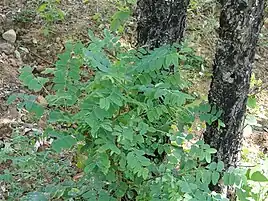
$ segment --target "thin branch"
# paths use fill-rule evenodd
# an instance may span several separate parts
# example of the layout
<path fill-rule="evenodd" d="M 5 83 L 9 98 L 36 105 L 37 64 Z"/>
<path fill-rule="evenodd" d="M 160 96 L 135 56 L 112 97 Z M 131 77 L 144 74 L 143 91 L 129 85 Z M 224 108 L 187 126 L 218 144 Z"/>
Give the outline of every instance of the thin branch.
<path fill-rule="evenodd" d="M 29 52 L 43 61 L 53 66 L 54 64 L 51 62 L 38 55 L 38 54 L 32 51 L 29 51 Z"/>

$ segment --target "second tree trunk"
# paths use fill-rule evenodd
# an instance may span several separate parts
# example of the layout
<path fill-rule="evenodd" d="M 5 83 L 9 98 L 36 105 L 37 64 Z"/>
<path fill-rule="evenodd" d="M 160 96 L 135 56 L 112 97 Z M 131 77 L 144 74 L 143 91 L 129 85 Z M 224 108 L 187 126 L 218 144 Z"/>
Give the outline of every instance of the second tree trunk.
<path fill-rule="evenodd" d="M 243 127 L 243 121 L 246 110 L 246 106 L 250 83 L 250 79 L 252 71 L 252 67 L 254 60 L 255 50 L 258 38 L 262 25 L 264 5 L 264 0 L 250 0 L 246 1 L 240 0 L 221 0 L 222 8 L 220 19 L 220 39 L 217 47 L 213 70 L 213 77 L 209 94 L 209 101 L 211 105 L 215 105 L 224 112 L 221 118 L 225 125 L 225 127 L 218 130 L 217 127 L 217 123 L 207 127 L 207 129 L 204 135 L 205 142 L 217 149 L 216 160 L 222 160 L 225 164 L 227 168 L 231 166 L 236 166 L 238 162 L 241 148 Z"/>
<path fill-rule="evenodd" d="M 180 42 L 183 36 L 185 28 L 186 15 L 187 11 L 187 7 L 189 3 L 189 0 L 137 0 L 137 16 L 138 20 L 137 33 L 137 40 L 139 46 L 146 46 L 150 48 L 150 49 L 161 46 L 161 45 L 176 42 Z"/>

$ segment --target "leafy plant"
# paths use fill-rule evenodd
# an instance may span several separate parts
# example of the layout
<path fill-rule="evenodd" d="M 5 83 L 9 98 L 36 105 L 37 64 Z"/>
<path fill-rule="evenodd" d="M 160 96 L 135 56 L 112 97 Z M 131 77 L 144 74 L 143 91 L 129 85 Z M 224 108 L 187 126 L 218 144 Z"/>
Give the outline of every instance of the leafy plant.
<path fill-rule="evenodd" d="M 124 24 L 129 17 L 130 17 L 131 13 L 132 12 L 128 9 L 130 8 L 121 8 L 120 10 L 115 13 L 112 17 L 111 24 L 111 29 L 112 31 L 123 30 L 123 28 Z"/>
<path fill-rule="evenodd" d="M 14 21 L 18 23 L 27 23 L 33 21 L 33 20 L 35 17 L 36 16 L 36 12 L 32 10 L 28 9 L 24 9 L 26 10 L 22 10 L 22 11 L 17 13 L 14 17 Z"/>
<path fill-rule="evenodd" d="M 47 36 L 52 32 L 53 32 L 51 27 L 53 23 L 59 22 L 64 20 L 65 16 L 65 15 L 64 11 L 59 8 L 58 6 L 60 2 L 60 0 L 44 0 L 42 4 L 37 8 L 37 13 L 42 17 L 45 22 L 45 26 L 43 30 L 45 36 Z"/>
<path fill-rule="evenodd" d="M 227 199 L 209 189 L 210 184 L 216 185 L 222 177 L 226 185 L 233 185 L 233 174 L 238 189 L 244 184 L 240 175 L 227 172 L 223 175 L 224 165 L 221 161 L 216 163 L 211 161 L 212 155 L 216 153 L 215 149 L 211 148 L 201 140 L 193 142 L 193 136 L 184 129 L 186 125 L 191 125 L 197 115 L 203 121 L 210 123 L 218 120 L 219 130 L 224 125 L 220 120 L 221 112 L 217 108 L 204 104 L 193 107 L 188 107 L 196 99 L 191 95 L 187 93 L 187 83 L 183 79 L 181 71 L 188 57 L 185 53 L 187 47 L 177 45 L 161 47 L 152 51 L 147 51 L 143 49 L 125 51 L 121 48 L 118 37 L 113 36 L 109 31 L 105 30 L 103 39 L 98 38 L 89 30 L 89 36 L 92 42 L 86 47 L 81 43 L 66 43 L 65 52 L 60 55 L 54 69 L 49 69 L 44 73 L 49 73 L 55 76 L 49 81 L 53 83 L 51 92 L 45 97 L 48 103 L 48 107 L 40 106 L 33 95 L 14 95 L 8 100 L 11 102 L 20 99 L 24 100 L 20 105 L 28 110 L 27 105 L 28 97 L 32 99 L 32 104 L 37 106 L 31 108 L 29 112 L 34 112 L 37 116 L 47 115 L 49 125 L 43 135 L 54 139 L 51 148 L 58 152 L 77 146 L 77 166 L 84 169 L 87 189 L 71 188 L 65 196 L 94 200 L 116 200 L 120 199 L 141 200 L 225 200 Z M 24 85 L 35 91 L 46 91 L 47 79 L 34 76 L 30 67 L 26 67 L 21 70 L 20 79 Z M 169 69 L 172 64 L 175 70 Z M 192 146 L 184 146 L 187 142 Z M 40 195 L 36 191 L 34 195 Z M 191 62 L 194 57 L 190 56 Z"/>
<path fill-rule="evenodd" d="M 121 1 L 121 0 L 118 3 L 118 11 L 114 13 L 114 14 L 111 19 L 110 29 L 114 32 L 119 31 L 117 32 L 122 33 L 124 30 L 126 22 L 128 21 L 131 16 L 132 12 L 133 8 L 132 10 L 133 5 L 136 5 L 136 0 L 125 0 Z"/>
<path fill-rule="evenodd" d="M 241 187 L 242 188 L 237 188 L 237 195 L 239 200 L 242 201 L 254 200 L 255 201 L 264 201 L 268 199 L 268 192 L 267 188 L 268 184 L 267 163 L 268 159 L 264 160 L 263 160 L 261 165 L 258 165 L 252 168 L 246 169 L 244 169 L 244 173 L 243 178 L 244 181 Z"/>
<path fill-rule="evenodd" d="M 24 136 L 17 130 L 12 136 L 12 139 L 4 143 L 0 153 L 0 162 L 1 166 L 0 171 L 0 183 L 1 187 L 0 200 L 15 200 L 19 198 L 23 200 L 35 200 L 33 199 L 23 199 L 28 194 L 33 196 L 32 190 L 40 191 L 39 194 L 35 194 L 36 200 L 46 200 L 48 193 L 52 199 L 52 193 L 50 193 L 48 189 L 56 186 L 58 191 L 64 187 L 64 183 L 68 181 L 72 181 L 72 176 L 78 171 L 71 166 L 71 157 L 66 153 L 62 153 L 61 156 L 55 154 L 52 150 L 48 149 L 42 152 L 36 150 L 36 144 L 35 142 L 40 140 L 44 141 L 40 132 L 31 132 Z M 47 190 L 43 190 L 44 186 L 46 186 Z"/>
<path fill-rule="evenodd" d="M 46 0 L 38 7 L 37 11 L 40 15 L 47 23 L 51 23 L 63 20 L 65 15 L 63 11 L 57 7 L 60 2 L 60 0 Z"/>

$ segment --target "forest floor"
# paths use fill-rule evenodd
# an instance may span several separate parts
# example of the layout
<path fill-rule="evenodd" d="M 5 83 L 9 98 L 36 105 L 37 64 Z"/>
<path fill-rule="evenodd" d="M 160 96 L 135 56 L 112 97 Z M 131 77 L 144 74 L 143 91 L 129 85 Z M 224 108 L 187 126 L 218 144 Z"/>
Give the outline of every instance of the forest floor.
<path fill-rule="evenodd" d="M 47 25 L 36 12 L 36 10 L 41 1 L 21 0 L 6 0 L 0 2 L 0 30 L 1 36 L 5 31 L 13 29 L 16 33 L 16 42 L 13 44 L 8 43 L 0 36 L 0 113 L 0 139 L 10 136 L 10 132 L 3 132 L 2 129 L 7 129 L 3 125 L 9 125 L 4 122 L 13 122 L 21 116 L 14 106 L 7 106 L 5 102 L 8 96 L 15 92 L 25 92 L 26 89 L 21 86 L 19 80 L 19 69 L 23 66 L 29 66 L 34 67 L 36 73 L 42 72 L 45 68 L 52 67 L 57 59 L 57 55 L 64 50 L 64 46 L 67 41 L 76 41 L 80 40 L 84 43 L 88 43 L 87 30 L 89 29 L 100 32 L 109 24 L 104 23 L 112 14 L 114 6 L 111 2 L 105 0 L 105 4 L 100 1 L 92 1 L 88 4 L 84 4 L 81 0 L 74 1 L 70 0 L 62 1 L 60 8 L 65 12 L 65 18 L 63 21 Z M 94 20 L 92 20 L 97 12 L 101 15 L 106 14 Z"/>
<path fill-rule="evenodd" d="M 26 135 L 31 130 L 38 129 L 42 129 L 42 119 L 38 122 L 33 122 L 27 118 L 24 111 L 18 111 L 15 105 L 7 106 L 6 101 L 9 95 L 15 92 L 25 92 L 28 90 L 21 86 L 18 78 L 20 67 L 27 65 L 35 68 L 36 73 L 41 73 L 46 67 L 52 67 L 54 63 L 57 59 L 57 55 L 64 50 L 64 43 L 69 40 L 80 40 L 85 43 L 88 43 L 87 30 L 90 29 L 97 33 L 109 27 L 109 20 L 113 13 L 117 8 L 114 1 L 102 0 L 90 1 L 86 4 L 79 0 L 65 0 L 61 1 L 60 7 L 66 14 L 65 19 L 61 21 L 48 26 L 35 11 L 38 5 L 38 1 L 30 0 L 0 0 L 0 35 L 6 31 L 14 29 L 16 33 L 16 41 L 12 44 L 7 43 L 4 39 L 0 37 L 0 148 L 10 140 L 14 127 L 20 127 L 22 135 Z M 258 109 L 248 111 L 256 116 L 260 126 L 245 132 L 245 146 L 248 150 L 247 153 L 257 155 L 261 152 L 264 154 L 268 151 L 268 25 L 267 18 L 258 44 L 254 70 L 256 78 L 262 81 L 261 86 L 256 89 L 257 102 Z M 188 16 L 188 28 L 186 38 L 188 39 L 189 45 L 195 48 L 197 53 L 206 59 L 207 66 L 205 66 L 207 72 L 211 72 L 211 68 L 217 37 L 216 31 L 217 25 L 217 11 L 211 6 L 207 10 L 203 7 L 199 8 L 201 12 L 195 12 L 191 10 Z M 206 95 L 209 89 L 209 77 L 197 73 L 192 76 L 193 87 L 198 89 L 199 93 Z M 135 37 L 133 25 L 124 38 L 130 45 L 134 46 Z M 0 175 L 9 165 L 0 163 Z M 0 200 L 1 198 L 1 188 L 0 190 Z"/>

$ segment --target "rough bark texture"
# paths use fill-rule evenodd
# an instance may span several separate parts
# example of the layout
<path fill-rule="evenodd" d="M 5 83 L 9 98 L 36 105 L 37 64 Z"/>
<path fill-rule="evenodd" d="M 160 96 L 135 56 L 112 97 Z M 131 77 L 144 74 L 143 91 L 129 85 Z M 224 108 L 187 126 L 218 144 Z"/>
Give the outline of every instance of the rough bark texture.
<path fill-rule="evenodd" d="M 137 0 L 137 9 L 136 11 L 138 24 L 137 27 L 137 41 L 139 46 L 148 46 L 149 48 L 153 48 L 158 47 L 162 45 L 179 41 L 180 42 L 184 34 L 186 17 L 187 9 L 188 3 L 189 5 L 189 0 Z"/>
<path fill-rule="evenodd" d="M 240 157 L 240 152 L 242 140 L 243 124 L 244 116 L 246 109 L 247 96 L 249 90 L 252 67 L 254 61 L 255 49 L 262 23 L 264 6 L 264 0 L 221 0 L 222 8 L 220 19 L 220 31 L 219 35 L 220 39 L 218 45 L 214 62 L 213 71 L 213 77 L 209 94 L 209 100 L 210 104 L 215 105 L 219 108 L 223 109 L 224 113 L 221 117 L 226 126 L 225 128 L 217 129 L 216 123 L 211 126 L 208 125 L 204 136 L 205 142 L 218 150 L 215 160 L 222 160 L 228 169 L 231 166 L 236 167 Z"/>

